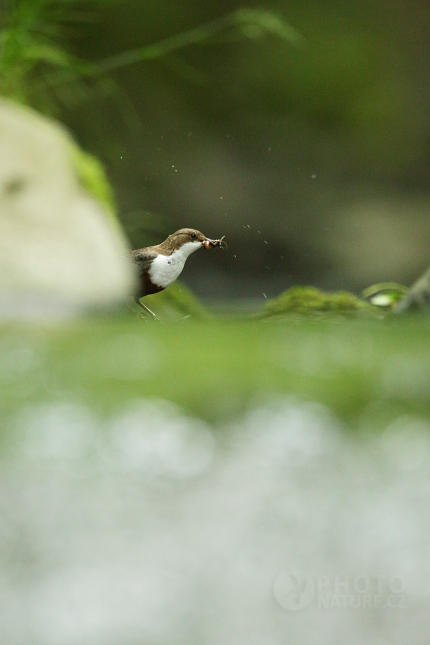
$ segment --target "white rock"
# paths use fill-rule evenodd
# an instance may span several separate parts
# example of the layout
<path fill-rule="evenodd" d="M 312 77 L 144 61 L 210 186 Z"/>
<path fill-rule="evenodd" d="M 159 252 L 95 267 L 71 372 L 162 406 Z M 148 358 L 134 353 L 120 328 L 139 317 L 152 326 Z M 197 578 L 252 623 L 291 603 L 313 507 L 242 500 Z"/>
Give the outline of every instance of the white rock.
<path fill-rule="evenodd" d="M 28 315 L 65 315 L 89 308 L 112 305 L 124 299 L 133 289 L 133 272 L 124 255 L 127 251 L 125 240 L 99 204 L 85 192 L 80 184 L 72 159 L 71 152 L 74 141 L 62 126 L 30 109 L 0 99 L 0 317 L 18 317 Z"/>

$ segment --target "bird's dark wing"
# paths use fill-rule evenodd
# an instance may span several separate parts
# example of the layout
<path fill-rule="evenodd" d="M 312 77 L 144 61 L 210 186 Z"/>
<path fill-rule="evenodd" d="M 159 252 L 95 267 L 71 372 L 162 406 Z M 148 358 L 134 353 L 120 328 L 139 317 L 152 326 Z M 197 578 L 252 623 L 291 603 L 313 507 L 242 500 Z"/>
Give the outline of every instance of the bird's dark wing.
<path fill-rule="evenodd" d="M 157 252 L 150 247 L 146 247 L 148 248 L 144 248 L 131 251 L 128 256 L 131 261 L 136 264 L 140 274 L 148 269 L 151 262 L 157 255 Z"/>
<path fill-rule="evenodd" d="M 138 302 L 140 298 L 162 290 L 164 289 L 153 284 L 149 278 L 148 273 L 148 269 L 150 266 L 152 260 L 159 254 L 155 247 L 147 247 L 145 248 L 135 250 L 129 253 L 128 258 L 137 266 L 138 279 L 138 283 L 135 295 L 135 301 Z"/>

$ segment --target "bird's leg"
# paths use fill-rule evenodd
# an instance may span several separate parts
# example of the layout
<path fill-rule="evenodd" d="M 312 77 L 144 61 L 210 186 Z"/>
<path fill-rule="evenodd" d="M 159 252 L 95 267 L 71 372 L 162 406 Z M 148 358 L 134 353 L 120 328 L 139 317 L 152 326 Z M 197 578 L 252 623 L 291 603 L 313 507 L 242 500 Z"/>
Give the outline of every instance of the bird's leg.
<path fill-rule="evenodd" d="M 155 314 L 154 312 L 153 312 L 137 298 L 135 298 L 135 302 L 139 305 L 148 313 L 152 316 L 154 320 L 159 320 Z"/>
<path fill-rule="evenodd" d="M 151 311 L 147 306 L 140 302 L 139 301 L 140 306 L 146 311 L 155 319 L 157 319 L 157 318 L 154 312 Z"/>

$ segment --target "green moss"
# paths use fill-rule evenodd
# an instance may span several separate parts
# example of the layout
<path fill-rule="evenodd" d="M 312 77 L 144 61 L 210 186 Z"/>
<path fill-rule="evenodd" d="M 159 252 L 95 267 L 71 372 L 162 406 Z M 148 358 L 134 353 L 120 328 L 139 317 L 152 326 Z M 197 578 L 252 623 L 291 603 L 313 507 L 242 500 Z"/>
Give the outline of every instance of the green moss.
<path fill-rule="evenodd" d="M 73 164 L 79 180 L 82 186 L 96 201 L 100 203 L 114 228 L 123 233 L 117 216 L 117 209 L 113 191 L 105 172 L 103 165 L 97 158 L 81 149 L 78 145 L 71 143 L 70 150 Z"/>
<path fill-rule="evenodd" d="M 264 317 L 283 316 L 293 314 L 298 314 L 304 316 L 322 317 L 326 315 L 335 314 L 345 316 L 359 316 L 363 315 L 372 316 L 379 316 L 380 313 L 377 308 L 361 300 L 353 294 L 345 291 L 331 292 L 324 292 L 314 287 L 306 286 L 304 287 L 294 287 L 287 290 L 278 297 L 267 302 L 258 316 Z"/>

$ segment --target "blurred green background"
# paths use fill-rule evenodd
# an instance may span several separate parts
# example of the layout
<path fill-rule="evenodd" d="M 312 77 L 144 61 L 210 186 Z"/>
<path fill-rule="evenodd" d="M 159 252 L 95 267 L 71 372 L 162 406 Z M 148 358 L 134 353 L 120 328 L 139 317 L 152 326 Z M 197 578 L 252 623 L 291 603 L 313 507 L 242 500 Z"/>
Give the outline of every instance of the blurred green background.
<path fill-rule="evenodd" d="M 247 298 L 262 302 L 293 284 L 311 283 L 320 287 L 359 290 L 375 282 L 390 280 L 409 284 L 429 265 L 429 200 L 430 148 L 428 8 L 425 4 L 387 1 L 353 3 L 330 0 L 322 2 L 274 1 L 261 5 L 231 1 L 115 0 L 94 2 L 8 1 L 3 8 L 2 90 L 66 122 L 84 148 L 103 160 L 116 192 L 121 221 L 134 248 L 157 242 L 181 226 L 194 226 L 213 238 L 225 234 L 230 245 L 227 254 L 198 254 L 184 271 L 184 279 L 198 295 L 212 300 Z"/>

